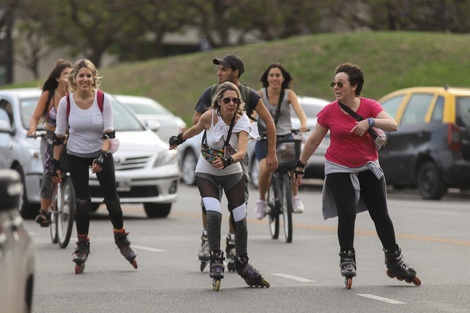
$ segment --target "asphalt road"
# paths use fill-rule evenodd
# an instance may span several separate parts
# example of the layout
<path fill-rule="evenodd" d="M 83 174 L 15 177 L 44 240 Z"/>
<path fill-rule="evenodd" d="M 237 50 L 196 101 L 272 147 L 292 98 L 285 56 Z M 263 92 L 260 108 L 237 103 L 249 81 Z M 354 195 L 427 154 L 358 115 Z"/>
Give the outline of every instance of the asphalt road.
<path fill-rule="evenodd" d="M 388 312 L 469 312 L 470 278 L 468 263 L 470 256 L 470 208 L 468 195 L 449 194 L 441 201 L 422 201 L 413 190 L 389 191 L 389 210 L 394 223 L 398 242 L 403 250 L 405 261 L 415 267 L 422 282 L 420 288 L 386 276 L 382 249 L 371 220 L 367 213 L 357 215 L 356 230 L 357 276 L 350 291 L 346 289 L 339 270 L 338 244 L 336 234 L 336 218 L 324 221 L 321 215 L 321 189 L 316 185 L 305 186 L 299 192 L 307 208 L 303 215 L 294 215 L 294 235 L 292 244 L 286 244 L 282 232 L 278 240 L 271 240 L 266 219 L 259 221 L 253 218 L 253 207 L 257 197 L 257 190 L 251 191 L 248 215 L 250 261 L 272 285 L 269 289 L 250 288 L 236 273 L 226 273 L 220 291 L 212 291 L 208 269 L 201 273 L 196 255 L 200 242 L 201 227 L 198 188 L 180 185 L 178 202 L 174 204 L 171 214 L 167 219 L 147 219 L 141 206 L 124 206 L 125 224 L 138 255 L 139 268 L 135 270 L 119 253 L 113 242 L 112 227 L 103 208 L 93 215 L 90 232 L 91 254 L 83 274 L 74 275 L 74 264 L 71 260 L 74 247 L 74 237 L 66 250 L 51 244 L 48 229 L 40 228 L 32 221 L 25 221 L 35 243 L 36 270 L 33 312 L 63 313 L 86 312 L 112 313 L 129 312 L 357 312 L 365 313 Z M 222 233 L 224 238 L 228 228 L 225 214 Z"/>

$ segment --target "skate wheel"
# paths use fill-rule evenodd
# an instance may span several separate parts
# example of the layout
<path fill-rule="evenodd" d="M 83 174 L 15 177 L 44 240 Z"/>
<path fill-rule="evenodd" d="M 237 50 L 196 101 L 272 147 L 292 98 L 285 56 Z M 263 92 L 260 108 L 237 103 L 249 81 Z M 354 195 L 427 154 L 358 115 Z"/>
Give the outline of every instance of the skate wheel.
<path fill-rule="evenodd" d="M 202 273 L 207 265 L 207 262 L 203 261 L 201 261 L 200 266 L 200 270 Z"/>
<path fill-rule="evenodd" d="M 346 277 L 345 280 L 345 285 L 346 289 L 351 289 L 352 285 L 352 278 L 350 277 Z"/>
<path fill-rule="evenodd" d="M 416 276 L 412 279 L 414 280 L 412 281 L 414 285 L 419 286 L 421 285 L 421 280 L 417 277 Z"/>
<path fill-rule="evenodd" d="M 131 261 L 130 260 L 131 265 L 136 269 L 138 268 L 138 265 L 136 260 L 135 259 Z"/>
<path fill-rule="evenodd" d="M 389 277 L 393 279 L 394 278 L 396 277 L 388 270 L 387 269 L 386 273 Z"/>
<path fill-rule="evenodd" d="M 219 280 L 215 280 L 214 278 L 213 283 L 213 290 L 218 291 L 219 291 L 221 283 L 221 281 Z"/>
<path fill-rule="evenodd" d="M 84 262 L 83 264 L 76 264 L 75 267 L 75 274 L 79 274 L 83 273 L 85 266 Z"/>
<path fill-rule="evenodd" d="M 269 282 L 264 279 L 263 277 L 261 280 L 262 287 L 264 287 L 269 288 L 270 286 Z"/>

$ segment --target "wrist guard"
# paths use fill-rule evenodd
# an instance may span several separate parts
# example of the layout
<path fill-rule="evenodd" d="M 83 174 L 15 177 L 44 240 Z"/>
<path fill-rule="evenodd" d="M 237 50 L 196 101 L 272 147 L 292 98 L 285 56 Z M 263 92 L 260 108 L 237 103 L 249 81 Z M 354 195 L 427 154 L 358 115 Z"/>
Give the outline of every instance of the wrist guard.
<path fill-rule="evenodd" d="M 296 178 L 298 178 L 298 175 L 303 175 L 301 176 L 305 175 L 305 171 L 300 171 L 294 170 L 295 179 Z"/>
<path fill-rule="evenodd" d="M 53 142 L 53 146 L 63 145 L 64 143 L 65 137 L 61 138 L 57 137 L 54 133 Z"/>
<path fill-rule="evenodd" d="M 114 139 L 115 137 L 115 131 L 110 131 L 112 132 L 108 132 L 104 133 L 102 137 L 101 138 L 102 140 L 109 139 Z"/>
<path fill-rule="evenodd" d="M 101 166 L 103 166 L 104 162 L 107 157 L 107 152 L 103 150 L 100 150 L 99 155 L 94 161 Z"/>
<path fill-rule="evenodd" d="M 58 176 L 57 174 L 57 170 L 61 169 L 60 168 L 60 161 L 56 159 L 52 159 L 52 168 L 53 176 Z"/>
<path fill-rule="evenodd" d="M 224 157 L 220 159 L 222 160 L 224 164 L 224 168 L 225 168 L 233 163 L 234 163 L 234 161 L 232 157 L 230 156 L 231 157 L 226 158 L 228 157 Z"/>
<path fill-rule="evenodd" d="M 297 160 L 296 167 L 299 168 L 305 168 L 306 164 L 307 166 L 307 161 L 306 163 L 302 163 L 300 160 L 301 159 Z"/>
<path fill-rule="evenodd" d="M 183 133 L 181 133 L 176 136 L 171 136 L 169 140 L 169 144 L 172 145 L 179 145 L 186 141 L 184 139 L 183 141 L 182 135 L 183 137 Z"/>

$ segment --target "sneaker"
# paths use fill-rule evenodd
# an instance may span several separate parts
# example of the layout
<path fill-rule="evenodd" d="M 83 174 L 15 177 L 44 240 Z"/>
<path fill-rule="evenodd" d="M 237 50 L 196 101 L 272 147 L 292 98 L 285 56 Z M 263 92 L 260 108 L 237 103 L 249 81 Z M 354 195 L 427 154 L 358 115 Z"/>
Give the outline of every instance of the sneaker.
<path fill-rule="evenodd" d="M 46 212 L 41 209 L 35 219 L 36 223 L 37 223 L 42 227 L 49 227 L 51 215 L 50 213 Z"/>
<path fill-rule="evenodd" d="M 303 213 L 304 211 L 304 205 L 298 196 L 294 196 L 296 197 L 293 197 L 293 213 Z"/>
<path fill-rule="evenodd" d="M 262 200 L 258 200 L 254 211 L 255 218 L 260 220 L 264 218 L 266 214 L 266 201 Z"/>

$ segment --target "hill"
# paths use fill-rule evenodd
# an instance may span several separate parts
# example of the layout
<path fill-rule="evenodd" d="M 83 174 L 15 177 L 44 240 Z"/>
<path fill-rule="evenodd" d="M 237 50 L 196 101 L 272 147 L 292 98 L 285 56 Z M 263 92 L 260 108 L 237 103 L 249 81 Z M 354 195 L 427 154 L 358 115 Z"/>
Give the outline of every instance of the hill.
<path fill-rule="evenodd" d="M 101 70 L 103 90 L 114 93 L 149 96 L 157 100 L 190 124 L 195 104 L 205 87 L 216 82 L 216 66 L 212 64 L 212 59 L 234 53 L 238 55 L 244 60 L 246 70 L 240 81 L 258 90 L 261 86 L 259 78 L 264 69 L 272 62 L 281 62 L 295 79 L 292 87 L 298 95 L 313 96 L 332 100 L 332 91 L 329 85 L 334 76 L 335 67 L 340 63 L 349 62 L 360 65 L 365 73 L 365 84 L 362 95 L 376 99 L 387 93 L 396 89 L 413 86 L 437 85 L 470 86 L 470 79 L 466 69 L 470 68 L 470 55 L 468 51 L 470 35 L 414 32 L 366 32 L 364 33 L 343 33 L 308 35 L 270 42 L 233 47 L 140 62 L 120 64 Z"/>

